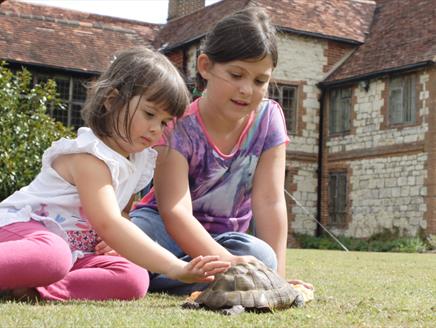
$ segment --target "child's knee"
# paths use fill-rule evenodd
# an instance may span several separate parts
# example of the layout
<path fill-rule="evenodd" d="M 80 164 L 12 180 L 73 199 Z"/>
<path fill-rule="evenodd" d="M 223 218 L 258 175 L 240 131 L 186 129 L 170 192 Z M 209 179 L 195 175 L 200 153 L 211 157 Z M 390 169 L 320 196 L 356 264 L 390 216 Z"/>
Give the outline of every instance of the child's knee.
<path fill-rule="evenodd" d="M 130 264 L 132 265 L 126 271 L 122 280 L 121 281 L 120 291 L 121 291 L 120 299 L 127 300 L 133 300 L 143 298 L 146 294 L 148 290 L 150 281 L 148 271 L 134 264 Z"/>
<path fill-rule="evenodd" d="M 278 269 L 277 268 L 277 257 L 274 250 L 273 249 L 270 245 L 263 241 L 259 239 L 256 240 L 256 241 L 251 244 L 251 254 L 260 260 L 268 267 L 274 270 Z"/>
<path fill-rule="evenodd" d="M 28 266 L 33 268 L 32 273 L 37 279 L 39 282 L 39 286 L 48 285 L 64 278 L 70 270 L 72 265 L 72 258 L 71 251 L 67 243 L 62 238 L 55 236 L 56 237 L 51 237 L 49 242 L 43 241 L 35 250 L 29 260 Z"/>
<path fill-rule="evenodd" d="M 274 270 L 276 270 L 278 265 L 277 261 L 277 257 L 275 253 L 271 247 L 271 250 L 262 254 L 263 257 L 259 259 L 265 264 L 265 265 Z"/>

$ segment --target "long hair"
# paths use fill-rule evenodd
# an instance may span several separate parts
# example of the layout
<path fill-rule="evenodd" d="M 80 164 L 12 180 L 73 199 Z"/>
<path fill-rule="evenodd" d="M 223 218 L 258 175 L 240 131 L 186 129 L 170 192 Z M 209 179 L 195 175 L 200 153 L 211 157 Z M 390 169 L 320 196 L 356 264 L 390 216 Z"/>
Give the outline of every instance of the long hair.
<path fill-rule="evenodd" d="M 137 109 L 131 114 L 129 108 L 130 100 L 137 95 L 145 97 L 147 101 L 154 103 L 163 108 L 169 114 L 175 117 L 181 117 L 190 101 L 190 95 L 183 79 L 171 62 L 163 55 L 145 47 L 127 49 L 115 55 L 115 59 L 108 68 L 95 83 L 91 84 L 88 94 L 88 98 L 82 111 L 82 116 L 85 122 L 98 137 L 111 137 L 115 135 L 127 141 L 131 142 L 130 129 L 132 116 Z M 104 105 L 109 96 L 113 95 L 116 90 L 111 106 Z"/>
<path fill-rule="evenodd" d="M 208 56 L 212 62 L 219 63 L 224 63 L 236 60 L 261 60 L 266 56 L 270 55 L 272 59 L 274 69 L 277 65 L 278 59 L 278 54 L 276 34 L 276 30 L 265 11 L 259 7 L 248 7 L 221 19 L 208 33 L 201 46 L 200 51 Z M 197 87 L 200 91 L 204 89 L 206 81 L 197 73 Z"/>

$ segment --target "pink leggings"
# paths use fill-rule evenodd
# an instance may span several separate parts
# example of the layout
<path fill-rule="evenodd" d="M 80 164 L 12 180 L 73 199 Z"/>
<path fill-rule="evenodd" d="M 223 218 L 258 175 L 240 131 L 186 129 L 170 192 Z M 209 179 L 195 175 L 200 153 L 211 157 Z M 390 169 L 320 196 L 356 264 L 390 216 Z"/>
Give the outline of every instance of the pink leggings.
<path fill-rule="evenodd" d="M 30 288 L 35 287 L 39 293 L 42 299 L 63 301 L 76 299 L 87 300 L 129 300 L 141 298 L 146 294 L 149 284 L 148 272 L 144 269 L 119 256 L 93 255 L 87 255 L 77 260 L 71 268 L 72 260 L 71 251 L 67 243 L 60 237 L 46 229 L 41 223 L 34 221 L 20 223 L 16 223 L 0 227 L 0 289 Z"/>

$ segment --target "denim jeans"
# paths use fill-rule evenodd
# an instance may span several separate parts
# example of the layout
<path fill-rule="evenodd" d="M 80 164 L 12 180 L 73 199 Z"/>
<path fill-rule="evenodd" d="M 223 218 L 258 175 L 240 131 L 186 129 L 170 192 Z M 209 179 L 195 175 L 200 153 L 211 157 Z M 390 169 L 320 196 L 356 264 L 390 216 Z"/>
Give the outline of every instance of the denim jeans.
<path fill-rule="evenodd" d="M 221 245 L 234 255 L 252 255 L 264 263 L 272 269 L 276 269 L 277 263 L 275 252 L 267 243 L 249 234 L 238 232 L 227 232 L 219 234 L 211 234 L 215 241 Z M 164 223 L 156 210 L 149 208 L 141 208 L 130 212 L 131 221 L 142 230 L 153 240 L 179 258 L 185 261 L 190 261 L 191 257 L 184 252 L 169 235 L 166 230 Z M 150 283 L 149 292 L 165 292 L 169 294 L 178 295 L 190 294 L 192 292 L 198 290 L 203 290 L 207 285 L 203 283 L 187 284 L 179 281 L 170 279 L 163 274 L 150 273 Z"/>

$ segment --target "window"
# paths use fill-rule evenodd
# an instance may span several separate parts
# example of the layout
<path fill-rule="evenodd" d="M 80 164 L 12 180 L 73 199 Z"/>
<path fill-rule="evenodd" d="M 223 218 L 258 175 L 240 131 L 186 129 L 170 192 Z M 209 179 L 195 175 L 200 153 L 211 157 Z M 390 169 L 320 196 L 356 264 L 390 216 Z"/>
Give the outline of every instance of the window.
<path fill-rule="evenodd" d="M 389 85 L 389 123 L 393 125 L 398 124 L 408 124 L 415 123 L 416 119 L 416 88 L 415 75 L 409 75 L 391 79 Z"/>
<path fill-rule="evenodd" d="M 346 172 L 335 172 L 329 174 L 329 186 L 328 191 L 329 201 L 328 205 L 329 211 L 329 225 L 342 225 L 346 223 L 346 210 L 347 188 L 347 177 Z"/>
<path fill-rule="evenodd" d="M 57 120 L 61 122 L 66 126 L 71 126 L 77 129 L 84 124 L 80 113 L 86 98 L 86 89 L 84 86 L 85 80 L 76 79 L 71 77 L 36 75 L 35 79 L 35 83 L 43 82 L 52 79 L 56 82 L 57 88 L 57 92 L 63 104 L 63 108 L 58 107 L 50 109 L 50 115 Z"/>
<path fill-rule="evenodd" d="M 289 134 L 296 134 L 296 119 L 297 97 L 297 87 L 293 86 L 285 85 L 281 85 L 272 83 L 269 87 L 269 97 L 275 100 L 282 106 L 286 123 L 287 129 Z"/>
<path fill-rule="evenodd" d="M 350 131 L 350 118 L 351 108 L 352 88 L 342 88 L 340 89 L 333 89 L 330 94 L 330 102 L 329 125 L 329 130 L 330 134 L 344 133 Z"/>

